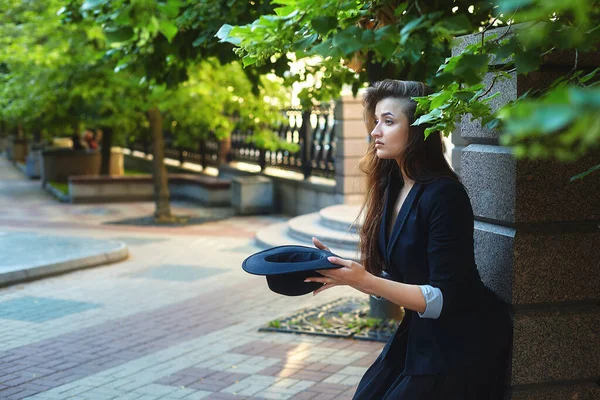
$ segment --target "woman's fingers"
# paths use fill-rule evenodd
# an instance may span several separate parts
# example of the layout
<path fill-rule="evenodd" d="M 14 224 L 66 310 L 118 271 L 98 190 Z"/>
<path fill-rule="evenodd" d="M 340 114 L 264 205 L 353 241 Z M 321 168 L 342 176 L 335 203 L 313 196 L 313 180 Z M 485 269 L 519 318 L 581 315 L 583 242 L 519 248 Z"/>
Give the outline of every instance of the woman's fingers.
<path fill-rule="evenodd" d="M 315 282 L 325 284 L 330 283 L 335 283 L 335 280 L 331 278 L 327 277 L 309 277 L 304 280 L 304 282 Z"/>
<path fill-rule="evenodd" d="M 330 251 L 330 249 L 326 246 L 319 240 L 315 237 L 314 238 L 313 236 L 312 241 L 314 245 L 314 246 L 322 250 Z"/>
<path fill-rule="evenodd" d="M 354 261 L 350 260 L 343 259 L 338 257 L 331 256 L 327 258 L 330 263 L 343 266 L 350 268 L 353 265 Z"/>
<path fill-rule="evenodd" d="M 313 296 L 323 291 L 336 286 L 338 285 L 334 284 L 324 284 L 324 285 L 313 292 Z"/>

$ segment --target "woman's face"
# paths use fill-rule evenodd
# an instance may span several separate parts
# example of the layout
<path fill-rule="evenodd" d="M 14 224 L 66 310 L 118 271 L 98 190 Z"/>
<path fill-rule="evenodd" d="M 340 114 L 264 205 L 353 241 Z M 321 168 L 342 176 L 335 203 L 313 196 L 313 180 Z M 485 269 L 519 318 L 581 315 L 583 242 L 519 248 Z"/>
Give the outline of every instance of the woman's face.
<path fill-rule="evenodd" d="M 392 159 L 399 160 L 408 140 L 409 126 L 408 120 L 403 110 L 406 104 L 404 100 L 392 98 L 386 98 L 381 100 L 376 104 L 375 111 L 375 126 L 370 134 L 375 143 L 376 155 L 382 159 Z"/>

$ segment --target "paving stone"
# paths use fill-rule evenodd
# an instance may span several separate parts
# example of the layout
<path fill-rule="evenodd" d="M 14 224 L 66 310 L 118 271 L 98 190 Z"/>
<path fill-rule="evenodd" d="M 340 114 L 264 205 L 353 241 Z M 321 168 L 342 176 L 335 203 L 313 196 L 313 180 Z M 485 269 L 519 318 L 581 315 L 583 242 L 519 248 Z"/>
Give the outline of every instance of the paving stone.
<path fill-rule="evenodd" d="M 129 260 L 114 265 L 75 272 L 13 287 L 0 288 L 0 312 L 6 306 L 0 329 L 0 379 L 11 378 L 17 386 L 0 386 L 0 397 L 25 393 L 33 400 L 95 399 L 227 399 L 290 398 L 306 393 L 308 398 L 324 398 L 341 395 L 351 388 L 346 384 L 321 387 L 323 380 L 364 358 L 382 345 L 312 336 L 265 333 L 256 330 L 273 318 L 318 305 L 355 292 L 344 288 L 314 297 L 288 298 L 274 294 L 255 278 L 243 273 L 239 266 L 246 256 L 258 250 L 252 243 L 255 231 L 266 224 L 286 220 L 281 217 L 241 217 L 185 228 L 144 228 L 110 225 L 105 222 L 152 215 L 153 203 L 90 205 L 59 205 L 45 195 L 36 183 L 14 178 L 16 187 L 6 183 L 6 169 L 0 156 L 0 210 L 10 204 L 11 215 L 0 214 L 0 232 L 33 231 L 42 235 L 61 235 L 86 239 L 126 241 L 131 244 Z M 186 386 L 212 378 L 216 392 Z M 191 206 L 173 201 L 173 210 L 194 211 Z M 242 396 L 226 391 L 237 385 Z M 19 197 L 15 195 L 17 187 L 21 187 Z"/>
<path fill-rule="evenodd" d="M 30 322 L 44 322 L 52 319 L 61 318 L 67 315 L 86 311 L 100 306 L 96 304 L 49 298 L 25 296 L 25 297 L 0 302 L 0 319 L 9 319 Z"/>

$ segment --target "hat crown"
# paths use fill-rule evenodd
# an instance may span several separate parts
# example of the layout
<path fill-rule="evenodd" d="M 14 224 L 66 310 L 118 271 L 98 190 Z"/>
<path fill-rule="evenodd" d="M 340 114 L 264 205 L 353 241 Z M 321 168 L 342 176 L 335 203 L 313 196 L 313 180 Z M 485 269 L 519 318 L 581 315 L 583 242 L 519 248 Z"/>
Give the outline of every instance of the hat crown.
<path fill-rule="evenodd" d="M 306 252 L 292 251 L 294 252 L 289 252 L 273 254 L 265 257 L 264 260 L 268 262 L 277 263 L 291 263 L 308 262 L 318 260 L 327 257 L 327 255 L 322 254 L 314 252 Z"/>

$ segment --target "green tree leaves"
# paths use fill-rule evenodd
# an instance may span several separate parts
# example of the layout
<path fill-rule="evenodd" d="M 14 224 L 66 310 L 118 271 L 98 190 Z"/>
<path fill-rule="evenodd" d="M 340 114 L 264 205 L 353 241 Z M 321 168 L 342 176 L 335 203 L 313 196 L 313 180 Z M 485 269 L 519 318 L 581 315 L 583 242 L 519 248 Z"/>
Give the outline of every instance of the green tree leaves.
<path fill-rule="evenodd" d="M 338 21 L 336 17 L 332 16 L 315 16 L 311 21 L 311 26 L 318 34 L 322 35 L 326 35 L 331 31 L 336 29 L 338 25 Z"/>
<path fill-rule="evenodd" d="M 592 78 L 572 80 L 577 71 L 577 52 L 597 50 L 600 39 L 600 10 L 595 2 L 548 0 L 516 0 L 432 2 L 379 0 L 373 1 L 279 0 L 273 15 L 264 15 L 250 24 L 223 28 L 218 35 L 220 39 L 236 46 L 236 52 L 244 61 L 244 65 L 259 64 L 292 51 L 297 58 L 321 57 L 319 64 L 289 79 L 298 80 L 321 78 L 320 89 L 307 90 L 305 101 L 337 96 L 343 85 L 352 85 L 354 92 L 368 82 L 388 78 L 425 81 L 436 90 L 435 94 L 418 99 L 420 117 L 415 123 L 428 123 L 426 134 L 438 129 L 448 134 L 454 129 L 456 120 L 466 113 L 481 120 L 488 128 L 506 130 L 505 144 L 515 146 L 516 155 L 530 157 L 551 156 L 563 159 L 577 157 L 595 148 L 594 107 L 575 108 L 576 97 L 586 98 L 589 106 L 595 97 L 580 87 L 588 86 Z M 533 93 L 518 98 L 510 111 L 504 110 L 493 116 L 488 103 L 496 94 L 495 83 L 513 73 L 524 75 L 538 70 L 546 58 L 558 49 L 576 49 L 571 72 L 566 72 L 568 84 L 558 93 L 550 93 L 544 98 L 532 98 Z M 468 46 L 453 56 L 449 54 L 453 39 L 458 35 L 480 32 L 482 40 Z M 506 27 L 497 36 L 485 33 L 498 25 Z M 481 83 L 489 72 L 495 76 L 488 86 Z M 558 142 L 544 142 L 550 136 L 561 137 Z"/>
<path fill-rule="evenodd" d="M 526 99 L 499 111 L 498 116 L 504 123 L 504 134 L 501 138 L 502 144 L 514 147 L 516 154 L 533 158 L 556 158 L 563 161 L 572 161 L 592 151 L 600 148 L 600 91 L 598 87 L 585 88 L 573 86 L 562 85 L 545 94 L 540 100 Z"/>

